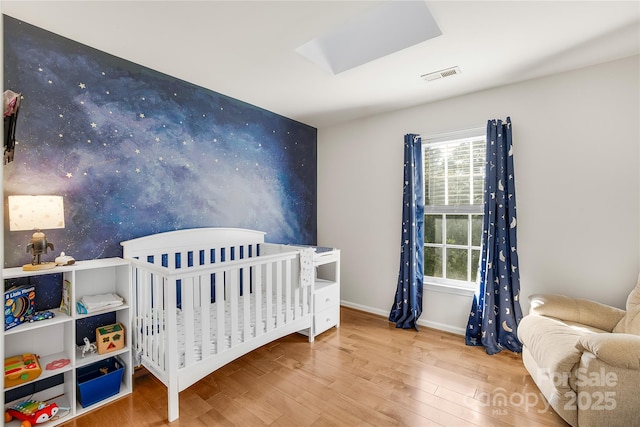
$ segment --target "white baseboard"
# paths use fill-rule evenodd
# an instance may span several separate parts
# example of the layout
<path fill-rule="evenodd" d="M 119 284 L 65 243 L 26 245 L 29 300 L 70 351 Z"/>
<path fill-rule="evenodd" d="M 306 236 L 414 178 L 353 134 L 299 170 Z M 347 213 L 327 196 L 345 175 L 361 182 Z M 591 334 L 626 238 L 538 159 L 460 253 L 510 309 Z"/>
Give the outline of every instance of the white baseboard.
<path fill-rule="evenodd" d="M 466 332 L 464 328 L 460 328 L 460 327 L 431 321 L 418 319 L 417 324 L 419 326 L 423 326 L 452 333 L 458 335 L 464 336 Z M 346 307 L 351 308 L 365 312 L 382 316 L 388 319 L 389 315 L 389 311 L 386 311 L 375 308 L 354 303 L 347 301 L 341 300 L 341 305 Z"/>
<path fill-rule="evenodd" d="M 425 320 L 418 319 L 417 325 L 423 326 L 451 333 L 462 336 L 465 336 L 466 330 L 457 326 L 449 325 L 437 322 Z"/>
<path fill-rule="evenodd" d="M 341 300 L 340 305 L 362 311 L 382 316 L 388 319 L 389 315 L 389 311 L 385 311 L 371 307 L 353 303 L 347 301 Z"/>

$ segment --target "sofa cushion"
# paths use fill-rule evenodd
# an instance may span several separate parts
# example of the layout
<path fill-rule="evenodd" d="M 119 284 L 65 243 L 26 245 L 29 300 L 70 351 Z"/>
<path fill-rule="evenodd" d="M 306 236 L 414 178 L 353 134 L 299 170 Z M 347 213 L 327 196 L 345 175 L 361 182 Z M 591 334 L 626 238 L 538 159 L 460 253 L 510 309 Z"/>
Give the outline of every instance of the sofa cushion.
<path fill-rule="evenodd" d="M 639 274 L 635 288 L 632 290 L 627 299 L 626 306 L 626 313 L 613 330 L 613 332 L 640 335 L 640 276 Z"/>
<path fill-rule="evenodd" d="M 613 367 L 618 367 L 635 370 L 640 370 L 640 337 L 632 334 L 614 333 L 605 333 L 595 334 L 595 333 L 579 338 L 576 348 L 581 352 L 588 351 L 607 364 Z"/>
<path fill-rule="evenodd" d="M 576 346 L 582 337 L 590 334 L 606 332 L 599 329 L 571 322 L 544 316 L 528 315 L 523 318 L 518 326 L 518 337 L 523 345 L 527 348 L 537 365 L 549 371 L 540 373 L 536 375 L 550 375 L 561 394 L 574 388 L 573 379 L 574 368 L 579 363 L 582 353 Z"/>
<path fill-rule="evenodd" d="M 530 307 L 530 314 L 535 314 L 559 319 L 564 321 L 573 322 L 611 332 L 621 319 L 626 313 L 626 311 L 612 306 L 585 299 L 571 297 L 563 295 L 553 294 L 534 294 L 529 297 Z"/>

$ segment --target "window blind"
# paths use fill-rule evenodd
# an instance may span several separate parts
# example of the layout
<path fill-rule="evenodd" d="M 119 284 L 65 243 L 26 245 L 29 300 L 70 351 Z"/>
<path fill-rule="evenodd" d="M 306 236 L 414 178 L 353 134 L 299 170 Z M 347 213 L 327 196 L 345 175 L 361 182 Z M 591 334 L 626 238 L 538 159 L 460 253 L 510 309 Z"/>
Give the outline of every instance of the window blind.
<path fill-rule="evenodd" d="M 441 211 L 445 209 L 450 212 L 456 207 L 474 207 L 482 205 L 485 162 L 485 136 L 474 137 L 439 143 L 430 143 L 424 144 L 423 148 L 425 175 L 425 209 L 432 211 Z"/>

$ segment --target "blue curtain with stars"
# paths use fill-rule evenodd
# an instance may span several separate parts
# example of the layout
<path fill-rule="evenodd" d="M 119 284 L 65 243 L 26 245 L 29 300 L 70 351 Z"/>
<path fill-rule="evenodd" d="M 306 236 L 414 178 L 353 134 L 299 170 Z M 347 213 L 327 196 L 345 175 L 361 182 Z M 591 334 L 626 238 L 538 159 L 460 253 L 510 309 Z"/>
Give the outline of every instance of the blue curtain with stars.
<path fill-rule="evenodd" d="M 478 286 L 473 302 L 466 333 L 466 345 L 483 346 L 488 354 L 495 354 L 506 348 L 515 352 L 521 352 L 521 344 L 517 337 L 517 327 L 522 317 L 519 301 L 520 287 L 516 235 L 517 228 L 516 213 L 516 203 L 511 120 L 508 116 L 505 123 L 500 120 L 488 120 L 487 127 L 483 230 L 481 253 L 478 274 Z"/>
<path fill-rule="evenodd" d="M 402 233 L 400 264 L 395 300 L 389 316 L 389 320 L 396 323 L 397 328 L 409 329 L 413 328 L 418 330 L 417 321 L 422 311 L 423 277 L 424 231 L 424 192 L 421 139 L 418 135 L 409 134 L 404 137 L 404 174 L 403 197 Z"/>

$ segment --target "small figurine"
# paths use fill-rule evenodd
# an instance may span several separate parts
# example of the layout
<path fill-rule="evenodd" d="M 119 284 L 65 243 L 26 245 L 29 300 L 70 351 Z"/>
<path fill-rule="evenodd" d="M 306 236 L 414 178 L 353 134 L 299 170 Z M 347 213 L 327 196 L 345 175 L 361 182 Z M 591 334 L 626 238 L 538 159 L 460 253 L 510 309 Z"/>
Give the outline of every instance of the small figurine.
<path fill-rule="evenodd" d="M 95 344 L 90 342 L 88 338 L 84 336 L 83 340 L 85 345 L 79 347 L 82 347 L 82 358 L 84 358 L 87 352 L 91 353 L 95 353 L 97 350 L 97 348 Z"/>
<path fill-rule="evenodd" d="M 41 264 L 41 254 L 47 254 L 48 249 L 54 250 L 54 246 L 53 243 L 47 241 L 45 234 L 38 229 L 33 234 L 29 244 L 26 247 L 26 252 L 32 252 L 32 265 L 37 265 Z"/>
<path fill-rule="evenodd" d="M 75 263 L 75 259 L 72 257 L 65 254 L 65 252 L 61 252 L 59 256 L 55 258 L 55 264 L 59 266 L 72 265 Z"/>

